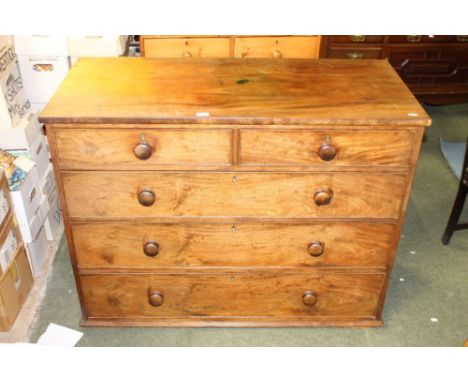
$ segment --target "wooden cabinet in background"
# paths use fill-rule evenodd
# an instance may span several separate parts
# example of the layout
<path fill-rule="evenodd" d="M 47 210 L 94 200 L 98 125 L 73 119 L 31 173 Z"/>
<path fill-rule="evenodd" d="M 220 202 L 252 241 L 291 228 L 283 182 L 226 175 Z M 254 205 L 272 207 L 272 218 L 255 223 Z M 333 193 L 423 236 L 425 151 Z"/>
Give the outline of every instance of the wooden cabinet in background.
<path fill-rule="evenodd" d="M 140 38 L 140 43 L 142 55 L 146 57 L 212 57 L 223 58 L 227 57 L 244 58 L 318 58 L 320 46 L 320 36 L 160 36 L 142 35 Z"/>
<path fill-rule="evenodd" d="M 386 61 L 283 59 L 274 60 L 206 59 L 83 58 L 79 61 L 39 117 L 46 125 L 62 204 L 68 242 L 83 314 L 83 326 L 322 326 L 382 326 L 382 311 L 403 223 L 423 133 L 430 119 Z M 245 39 L 245 46 L 265 53 L 277 45 L 275 41 Z M 281 51 L 286 55 L 293 55 L 292 45 Z"/>
<path fill-rule="evenodd" d="M 351 35 L 347 36 L 322 36 L 320 57 L 329 58 L 370 59 L 388 59 L 402 79 L 418 99 L 429 104 L 446 104 L 462 102 L 468 102 L 468 35 L 408 35 L 404 36 L 394 35 Z"/>

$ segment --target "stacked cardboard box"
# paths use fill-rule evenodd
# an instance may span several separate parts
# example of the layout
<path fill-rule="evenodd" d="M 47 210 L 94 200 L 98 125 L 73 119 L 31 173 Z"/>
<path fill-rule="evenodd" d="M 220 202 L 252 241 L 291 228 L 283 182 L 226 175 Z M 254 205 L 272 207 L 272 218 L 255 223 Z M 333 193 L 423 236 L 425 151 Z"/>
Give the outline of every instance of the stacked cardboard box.
<path fill-rule="evenodd" d="M 14 113 L 19 107 L 8 109 L 8 113 L 0 123 L 0 164 L 6 169 L 16 217 L 24 240 L 34 276 L 38 276 L 42 269 L 48 254 L 48 240 L 56 240 L 62 232 L 61 216 L 58 224 L 51 224 L 52 218 L 54 223 L 60 213 L 56 199 L 55 183 L 46 140 L 43 130 L 43 125 L 38 122 L 38 112 L 32 108 L 24 89 L 18 85 L 16 89 L 15 104 L 25 105 L 22 109 L 29 105 L 27 112 L 19 116 Z M 16 83 L 23 85 L 23 79 L 18 70 L 18 65 L 15 52 L 11 45 L 5 45 L 0 51 L 9 56 L 5 61 L 4 70 L 6 76 L 17 75 Z M 2 93 L 6 94 L 5 89 L 2 89 Z M 49 204 L 53 202 L 53 209 Z"/>
<path fill-rule="evenodd" d="M 28 295 L 33 283 L 33 278 L 29 262 L 26 254 L 17 222 L 13 212 L 13 208 L 8 185 L 6 177 L 2 169 L 0 171 L 0 331 L 8 331 L 14 323 L 18 314 Z"/>

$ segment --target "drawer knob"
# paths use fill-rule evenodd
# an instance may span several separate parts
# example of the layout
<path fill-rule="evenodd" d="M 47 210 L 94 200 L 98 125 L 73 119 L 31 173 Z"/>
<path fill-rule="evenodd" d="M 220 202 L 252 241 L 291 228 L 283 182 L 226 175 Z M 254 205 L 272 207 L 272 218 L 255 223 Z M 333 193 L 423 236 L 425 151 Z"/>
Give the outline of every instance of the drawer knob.
<path fill-rule="evenodd" d="M 352 59 L 363 59 L 365 57 L 364 53 L 358 52 L 350 52 L 346 54 L 347 58 Z"/>
<path fill-rule="evenodd" d="M 311 242 L 308 247 L 308 251 L 311 256 L 317 257 L 322 255 L 324 251 L 324 244 L 323 242 L 314 240 L 314 241 Z"/>
<path fill-rule="evenodd" d="M 192 57 L 192 55 L 190 51 L 186 51 L 183 53 L 183 57 L 188 58 Z"/>
<path fill-rule="evenodd" d="M 141 142 L 136 145 L 134 149 L 134 153 L 137 158 L 141 160 L 146 160 L 151 157 L 153 150 L 153 149 L 149 143 L 143 140 Z"/>
<path fill-rule="evenodd" d="M 317 206 L 319 206 L 326 205 L 330 203 L 333 197 L 333 191 L 329 188 L 325 188 L 327 189 L 320 189 L 315 192 L 314 197 L 314 201 Z"/>
<path fill-rule="evenodd" d="M 337 150 L 335 146 L 329 143 L 324 143 L 326 144 L 321 145 L 318 152 L 319 157 L 324 161 L 329 161 L 333 160 L 336 156 L 337 152 Z"/>
<path fill-rule="evenodd" d="M 420 42 L 421 40 L 421 36 L 419 35 L 407 35 L 406 38 L 407 42 L 414 43 Z"/>
<path fill-rule="evenodd" d="M 282 56 L 282 55 L 281 51 L 277 50 L 274 50 L 272 54 L 273 58 L 281 58 Z"/>
<path fill-rule="evenodd" d="M 155 193 L 150 189 L 142 189 L 138 194 L 138 199 L 141 205 L 146 206 L 150 206 L 154 204 L 155 200 Z"/>
<path fill-rule="evenodd" d="M 150 304 L 151 305 L 157 307 L 162 305 L 164 301 L 164 299 L 162 294 L 160 291 L 152 290 L 151 287 L 148 291 L 148 300 Z"/>
<path fill-rule="evenodd" d="M 159 249 L 160 249 L 159 245 L 156 241 L 152 240 L 148 241 L 144 244 L 143 249 L 145 254 L 150 257 L 154 257 L 158 255 L 159 253 Z"/>
<path fill-rule="evenodd" d="M 305 291 L 303 295 L 303 304 L 307 306 L 312 306 L 316 304 L 317 302 L 317 294 L 313 291 Z"/>

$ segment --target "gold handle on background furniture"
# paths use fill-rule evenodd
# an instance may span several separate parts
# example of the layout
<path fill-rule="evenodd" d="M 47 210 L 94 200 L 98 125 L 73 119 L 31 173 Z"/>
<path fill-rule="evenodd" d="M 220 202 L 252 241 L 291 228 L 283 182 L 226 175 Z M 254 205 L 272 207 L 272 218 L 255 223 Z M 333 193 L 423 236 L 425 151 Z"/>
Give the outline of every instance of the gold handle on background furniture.
<path fill-rule="evenodd" d="M 456 37 L 458 42 L 468 42 L 468 35 L 459 35 Z"/>
<path fill-rule="evenodd" d="M 352 42 L 364 42 L 366 38 L 365 35 L 351 35 L 349 36 Z"/>
<path fill-rule="evenodd" d="M 365 55 L 363 53 L 357 52 L 350 52 L 345 55 L 350 59 L 363 59 Z"/>
<path fill-rule="evenodd" d="M 421 40 L 421 35 L 407 35 L 406 38 L 407 42 L 414 43 L 420 42 Z"/>

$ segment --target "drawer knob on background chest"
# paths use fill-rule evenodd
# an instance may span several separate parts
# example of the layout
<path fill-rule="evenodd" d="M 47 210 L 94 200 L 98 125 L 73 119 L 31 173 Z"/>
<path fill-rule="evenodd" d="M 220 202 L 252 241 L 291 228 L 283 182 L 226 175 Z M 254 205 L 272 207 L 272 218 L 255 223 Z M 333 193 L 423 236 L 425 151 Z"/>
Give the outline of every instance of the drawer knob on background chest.
<path fill-rule="evenodd" d="M 155 193 L 150 189 L 143 189 L 139 191 L 138 195 L 138 199 L 141 205 L 146 206 L 150 206 L 154 204 L 155 200 Z"/>
<path fill-rule="evenodd" d="M 192 57 L 192 55 L 190 51 L 186 51 L 183 53 L 183 57 L 188 58 Z"/>
<path fill-rule="evenodd" d="M 141 142 L 136 145 L 134 149 L 134 153 L 137 158 L 141 160 L 145 160 L 151 157 L 153 150 L 153 149 L 149 143 L 143 140 Z"/>
<path fill-rule="evenodd" d="M 317 257 L 322 255 L 324 251 L 324 244 L 323 242 L 314 240 L 314 241 L 311 242 L 308 247 L 308 251 L 311 256 Z"/>
<path fill-rule="evenodd" d="M 159 249 L 160 249 L 159 245 L 156 241 L 152 240 L 148 241 L 144 244 L 143 249 L 145 254 L 150 257 L 154 257 L 158 255 L 159 253 Z"/>
<path fill-rule="evenodd" d="M 303 295 L 303 304 L 307 306 L 312 306 L 316 304 L 317 302 L 317 294 L 313 291 L 305 291 Z"/>
<path fill-rule="evenodd" d="M 333 191 L 329 188 L 325 188 L 327 189 L 320 189 L 315 192 L 314 197 L 314 201 L 317 206 L 319 206 L 326 205 L 330 203 L 333 197 Z"/>
<path fill-rule="evenodd" d="M 336 157 L 337 151 L 336 147 L 329 143 L 324 143 L 326 144 L 321 145 L 318 152 L 319 157 L 324 161 L 330 161 L 334 159 Z"/>
<path fill-rule="evenodd" d="M 281 51 L 277 50 L 274 50 L 272 54 L 273 58 L 281 58 L 282 56 L 282 55 Z"/>
<path fill-rule="evenodd" d="M 154 290 L 150 288 L 148 291 L 148 300 L 150 304 L 151 305 L 157 307 L 162 305 L 164 301 L 164 299 L 162 294 L 160 291 Z"/>

